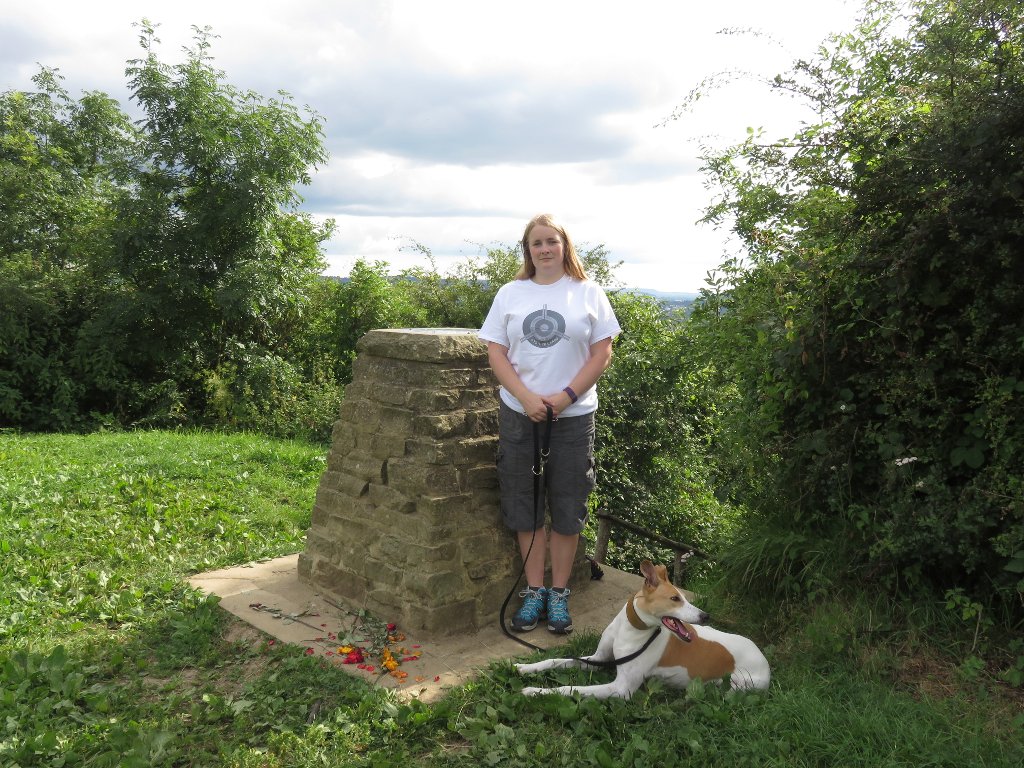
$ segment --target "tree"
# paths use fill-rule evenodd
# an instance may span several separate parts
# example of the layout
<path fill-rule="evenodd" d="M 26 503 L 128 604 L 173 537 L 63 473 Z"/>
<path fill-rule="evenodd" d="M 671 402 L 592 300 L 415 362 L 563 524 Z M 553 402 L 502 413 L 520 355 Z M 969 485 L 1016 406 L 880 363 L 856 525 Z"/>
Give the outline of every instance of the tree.
<path fill-rule="evenodd" d="M 713 495 L 715 462 L 713 446 L 719 429 L 718 406 L 722 398 L 715 388 L 713 369 L 705 365 L 696 351 L 697 341 L 684 317 L 669 310 L 652 298 L 623 291 L 609 294 L 623 332 L 615 343 L 613 362 L 599 384 L 601 406 L 597 422 L 598 504 L 618 517 L 630 520 L 658 534 L 714 551 L 732 535 L 734 512 Z M 615 541 L 617 551 L 611 552 L 610 561 L 618 567 L 635 568 L 639 561 L 651 557 L 646 542 L 631 542 L 629 535 Z"/>
<path fill-rule="evenodd" d="M 99 93 L 87 93 L 76 103 L 62 87 L 58 72 L 44 68 L 32 79 L 38 90 L 28 93 L 12 91 L 0 95 L 0 303 L 5 309 L 0 315 L 0 422 L 34 429 L 77 426 L 81 421 L 80 404 L 88 388 L 83 360 L 75 355 L 75 333 L 95 306 L 102 287 L 95 273 L 95 265 L 109 256 L 114 203 L 125 178 L 137 134 L 114 101 Z"/>
<path fill-rule="evenodd" d="M 183 63 L 171 66 L 157 59 L 154 28 L 143 22 L 140 42 L 147 56 L 131 62 L 127 72 L 134 97 L 143 111 L 142 138 L 132 187 L 120 198 L 112 259 L 106 266 L 112 281 L 110 299 L 84 333 L 89 340 L 110 350 L 110 338 L 118 339 L 113 363 L 140 383 L 158 385 L 169 378 L 182 387 L 185 398 L 202 394 L 195 382 L 230 358 L 239 345 L 269 348 L 276 343 L 275 324 L 323 267 L 318 244 L 329 236 L 331 225 L 318 226 L 298 211 L 296 185 L 309 182 L 309 167 L 326 160 L 320 121 L 315 115 L 305 120 L 287 98 L 266 100 L 252 92 L 243 93 L 223 82 L 223 74 L 211 67 L 209 30 L 196 29 L 194 46 Z"/>
<path fill-rule="evenodd" d="M 748 261 L 724 264 L 717 290 L 706 291 L 696 319 L 739 393 L 733 429 L 762 450 L 756 474 L 769 480 L 748 484 L 742 498 L 766 518 L 773 533 L 754 546 L 760 567 L 749 571 L 789 586 L 845 571 L 902 585 L 964 587 L 988 598 L 995 589 L 1005 607 L 1018 611 L 1024 558 L 1024 496 L 1022 492 L 1024 287 L 1018 263 L 1024 242 L 1020 216 L 1024 191 L 1020 126 L 1024 124 L 1024 16 L 1018 3 L 996 0 L 951 3 L 920 0 L 908 3 L 906 32 L 892 32 L 902 6 L 872 1 L 857 32 L 832 40 L 815 61 L 799 61 L 790 76 L 776 78 L 775 87 L 807 98 L 821 118 L 788 141 L 770 142 L 754 133 L 741 146 L 705 156 L 705 168 L 722 191 L 707 220 L 731 223 L 746 247 Z"/>
<path fill-rule="evenodd" d="M 5 263 L 4 288 L 24 298 L 21 316 L 0 328 L 0 355 L 11 356 L 13 374 L 0 381 L 0 406 L 6 419 L 32 428 L 69 426 L 91 412 L 107 413 L 123 424 L 191 419 L 204 412 L 210 377 L 288 345 L 281 330 L 291 327 L 322 267 L 321 245 L 334 223 L 317 224 L 298 209 L 297 185 L 309 182 L 309 169 L 326 160 L 320 118 L 300 113 L 285 94 L 273 100 L 232 88 L 210 61 L 210 30 L 195 29 L 195 44 L 182 64 L 168 65 L 158 59 L 154 26 L 143 21 L 140 38 L 145 57 L 128 63 L 129 86 L 143 116 L 135 127 L 108 96 L 88 94 L 75 104 L 59 86 L 55 73 L 44 69 L 36 79 L 37 93 L 4 93 L 0 106 L 3 122 L 0 193 L 4 206 L 0 235 Z M 43 311 L 51 320 L 41 325 L 57 329 L 43 347 L 18 336 L 30 316 L 40 320 Z M 46 389 L 31 384 L 45 374 L 60 384 Z M 58 407 L 49 402 L 58 387 L 65 394 Z"/>

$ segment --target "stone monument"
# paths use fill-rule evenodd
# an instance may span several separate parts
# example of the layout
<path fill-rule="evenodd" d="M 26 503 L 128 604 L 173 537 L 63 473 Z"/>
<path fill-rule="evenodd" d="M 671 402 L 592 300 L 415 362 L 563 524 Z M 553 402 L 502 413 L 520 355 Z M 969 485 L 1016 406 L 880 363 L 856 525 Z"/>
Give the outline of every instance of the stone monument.
<path fill-rule="evenodd" d="M 384 620 L 427 635 L 472 631 L 497 620 L 500 607 L 522 566 L 512 534 L 501 522 L 495 458 L 498 421 L 497 383 L 488 364 L 485 344 L 472 329 L 401 329 L 369 331 L 358 343 L 352 381 L 346 389 L 339 420 L 334 425 L 327 467 L 320 481 L 305 549 L 297 564 L 300 579 Z M 571 585 L 577 590 L 590 582 L 582 537 Z"/>

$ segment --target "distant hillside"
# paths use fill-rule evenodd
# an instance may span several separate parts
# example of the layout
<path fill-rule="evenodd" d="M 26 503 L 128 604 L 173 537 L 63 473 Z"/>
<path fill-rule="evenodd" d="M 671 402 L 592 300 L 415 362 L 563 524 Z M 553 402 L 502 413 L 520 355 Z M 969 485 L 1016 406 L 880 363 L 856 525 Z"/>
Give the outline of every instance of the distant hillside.
<path fill-rule="evenodd" d="M 699 295 L 695 292 L 673 292 L 642 288 L 622 288 L 623 292 L 650 296 L 658 300 L 670 309 L 681 308 L 688 308 Z M 324 278 L 348 284 L 351 278 L 324 274 Z M 417 280 L 414 276 L 405 279 Z M 443 279 L 441 283 L 447 283 L 448 279 Z M 486 281 L 481 281 L 482 285 L 487 285 Z"/>
<path fill-rule="evenodd" d="M 687 309 L 692 304 L 699 294 L 695 292 L 671 292 L 640 288 L 626 288 L 622 291 L 629 293 L 645 295 L 653 297 L 670 309 Z"/>
<path fill-rule="evenodd" d="M 643 288 L 627 288 L 623 290 L 628 292 L 649 295 L 660 299 L 683 302 L 691 302 L 697 298 L 699 294 L 696 292 L 669 292 Z"/>

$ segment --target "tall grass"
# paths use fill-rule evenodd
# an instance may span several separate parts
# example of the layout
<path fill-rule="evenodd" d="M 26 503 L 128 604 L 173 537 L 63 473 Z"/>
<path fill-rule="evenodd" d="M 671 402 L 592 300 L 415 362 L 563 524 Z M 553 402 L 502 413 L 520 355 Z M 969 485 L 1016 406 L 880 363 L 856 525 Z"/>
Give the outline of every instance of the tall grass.
<path fill-rule="evenodd" d="M 753 601 L 724 582 L 695 585 L 726 628 L 755 636 L 773 664 L 773 686 L 764 694 L 734 694 L 698 684 L 683 693 L 651 683 L 628 702 L 521 697 L 522 682 L 507 662 L 496 663 L 436 704 L 405 703 L 297 649 L 274 645 L 188 588 L 185 578 L 193 572 L 299 550 L 325 455 L 324 447 L 248 435 L 148 432 L 73 436 L 0 435 L 0 766 L 340 766 L 355 765 L 660 766 L 671 764 L 786 766 L 1019 766 L 1024 760 L 1022 700 L 977 669 L 965 667 L 950 650 L 957 628 L 934 620 L 945 614 L 871 600 L 772 603 Z M 561 671 L 542 678 L 553 683 L 604 678 L 604 672 Z M 572 637 L 568 651 L 586 654 L 597 644 L 595 635 Z"/>

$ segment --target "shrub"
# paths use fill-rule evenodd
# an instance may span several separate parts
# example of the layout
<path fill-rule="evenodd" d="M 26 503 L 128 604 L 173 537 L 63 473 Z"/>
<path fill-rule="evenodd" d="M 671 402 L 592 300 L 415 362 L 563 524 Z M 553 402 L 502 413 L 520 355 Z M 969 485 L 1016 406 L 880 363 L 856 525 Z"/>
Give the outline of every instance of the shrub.
<path fill-rule="evenodd" d="M 708 215 L 711 220 L 731 219 L 748 250 L 749 264 L 724 264 L 719 285 L 706 293 L 694 321 L 719 356 L 740 399 L 727 432 L 745 435 L 757 479 L 737 489 L 737 497 L 760 513 L 789 563 L 784 577 L 815 580 L 825 572 L 882 580 L 890 586 L 945 589 L 961 587 L 1020 616 L 1024 455 L 1023 284 L 1014 265 L 1024 243 L 1019 214 L 1024 183 L 1019 157 L 1024 98 L 1020 4 L 994 0 L 954 4 L 914 1 L 907 32 L 899 37 L 886 31 L 894 18 L 886 4 L 870 4 L 868 17 L 856 34 L 837 38 L 817 61 L 798 63 L 791 78 L 777 78 L 777 86 L 806 96 L 823 118 L 789 141 L 765 143 L 754 134 L 740 147 L 707 157 L 706 168 L 722 185 L 722 197 Z M 760 570 L 766 581 L 780 583 L 778 570 Z"/>

